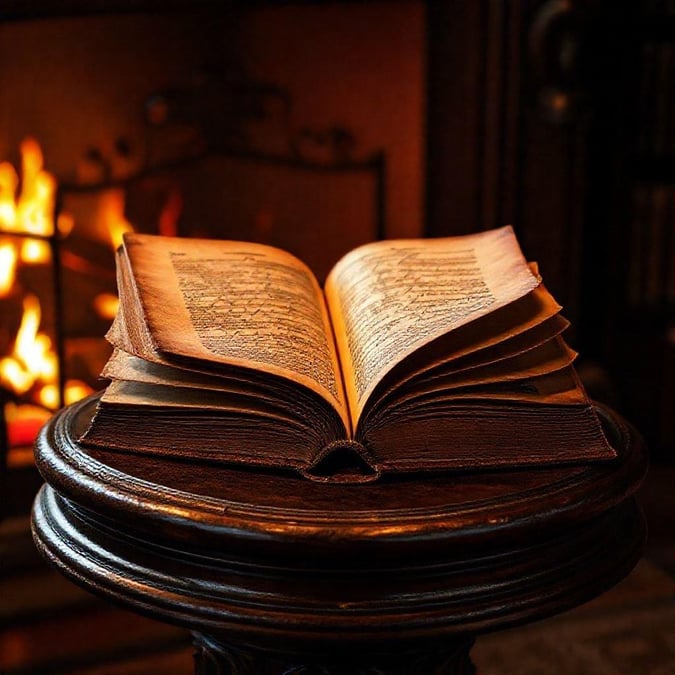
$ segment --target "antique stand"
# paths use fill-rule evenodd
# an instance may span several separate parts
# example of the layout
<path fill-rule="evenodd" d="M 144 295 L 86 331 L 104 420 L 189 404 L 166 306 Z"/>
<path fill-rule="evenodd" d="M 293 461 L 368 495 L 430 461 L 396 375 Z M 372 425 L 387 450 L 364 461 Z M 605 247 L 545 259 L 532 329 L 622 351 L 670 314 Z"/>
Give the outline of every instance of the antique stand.
<path fill-rule="evenodd" d="M 63 410 L 44 428 L 35 448 L 38 465 L 47 483 L 36 499 L 33 516 L 34 537 L 41 552 L 67 576 L 94 592 L 161 620 L 189 627 L 196 638 L 196 673 L 277 674 L 425 674 L 474 673 L 469 654 L 475 634 L 538 619 L 571 608 L 608 589 L 631 570 L 639 557 L 644 535 L 644 524 L 632 496 L 646 469 L 645 450 L 635 432 L 610 411 L 600 410 L 620 459 L 605 464 L 511 471 L 407 476 L 354 485 L 318 484 L 296 476 L 86 449 L 76 442 L 93 412 L 95 396 Z"/>

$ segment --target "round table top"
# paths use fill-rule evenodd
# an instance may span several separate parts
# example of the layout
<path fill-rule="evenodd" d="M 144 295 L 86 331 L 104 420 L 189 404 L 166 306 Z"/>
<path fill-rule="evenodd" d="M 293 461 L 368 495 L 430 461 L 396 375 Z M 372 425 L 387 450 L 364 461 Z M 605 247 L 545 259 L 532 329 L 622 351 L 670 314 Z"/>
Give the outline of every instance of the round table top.
<path fill-rule="evenodd" d="M 96 405 L 96 395 L 59 412 L 42 431 L 36 445 L 36 463 L 48 485 L 38 496 L 34 510 L 34 532 L 39 549 L 68 575 L 94 591 L 114 597 L 144 612 L 197 629 L 241 634 L 251 643 L 287 639 L 291 635 L 316 644 L 345 639 L 377 639 L 394 626 L 401 636 L 427 636 L 488 630 L 546 616 L 573 606 L 605 590 L 629 572 L 640 555 L 644 526 L 631 497 L 646 472 L 646 451 L 637 433 L 610 410 L 598 409 L 618 459 L 607 462 L 525 469 L 388 476 L 367 484 L 320 484 L 292 474 L 86 448 L 77 443 Z"/>

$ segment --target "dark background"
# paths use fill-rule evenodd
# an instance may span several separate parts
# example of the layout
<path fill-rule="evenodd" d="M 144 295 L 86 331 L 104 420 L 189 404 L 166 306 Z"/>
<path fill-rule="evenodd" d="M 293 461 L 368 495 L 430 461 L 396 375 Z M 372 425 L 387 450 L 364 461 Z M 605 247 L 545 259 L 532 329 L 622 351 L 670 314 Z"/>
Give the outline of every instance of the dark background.
<path fill-rule="evenodd" d="M 64 243 L 62 326 L 67 370 L 97 386 L 96 369 L 105 358 L 105 321 L 93 316 L 89 304 L 96 293 L 114 290 L 112 251 L 97 219 L 98 199 L 124 187 L 127 218 L 142 231 L 159 230 L 157 210 L 178 193 L 183 207 L 176 226 L 181 234 L 264 240 L 298 252 L 322 276 L 342 252 L 376 237 L 445 236 L 513 224 L 527 257 L 538 262 L 545 282 L 574 325 L 566 338 L 581 354 L 577 366 L 591 395 L 610 404 L 637 426 L 647 440 L 652 459 L 647 505 L 654 541 L 665 546 L 672 571 L 672 469 L 675 452 L 675 4 L 666 0 L 619 2 L 607 0 L 411 0 L 360 2 L 248 2 L 119 0 L 0 2 L 0 157 L 18 165 L 18 144 L 29 134 L 42 143 L 46 164 L 61 184 L 60 204 L 77 215 L 76 227 Z M 0 627 L 12 627 L 0 655 L 19 669 L 65 667 L 89 648 L 91 662 L 103 661 L 114 646 L 185 644 L 185 638 L 113 611 L 102 611 L 64 581 L 46 576 L 36 560 L 25 520 L 40 479 L 30 461 L 5 469 L 0 540 L 1 582 L 9 600 Z M 41 296 L 46 324 L 57 322 L 47 270 L 26 270 L 20 282 Z M 0 348 L 12 336 L 21 302 L 14 295 L 0 305 Z M 81 606 L 99 618 L 86 624 L 89 643 L 70 646 L 68 631 L 83 630 Z M 69 267 L 71 260 L 88 260 L 91 266 Z M 181 657 L 189 667 L 189 648 Z"/>

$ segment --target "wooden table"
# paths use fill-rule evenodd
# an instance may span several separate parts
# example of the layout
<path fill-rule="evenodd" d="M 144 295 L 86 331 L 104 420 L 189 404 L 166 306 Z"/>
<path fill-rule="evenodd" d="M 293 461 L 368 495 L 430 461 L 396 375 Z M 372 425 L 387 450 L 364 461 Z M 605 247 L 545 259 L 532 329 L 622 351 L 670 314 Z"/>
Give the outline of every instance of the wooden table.
<path fill-rule="evenodd" d="M 637 434 L 610 411 L 600 410 L 620 458 L 612 463 L 528 470 L 397 477 L 359 485 L 319 484 L 291 475 L 85 449 L 76 441 L 90 419 L 96 398 L 89 398 L 60 412 L 43 430 L 35 447 L 38 466 L 47 483 L 36 499 L 33 515 L 34 538 L 43 554 L 71 579 L 93 591 L 160 620 L 190 627 L 196 639 L 196 672 L 250 674 L 380 674 L 473 673 L 469 652 L 476 634 L 546 617 L 573 607 L 608 589 L 630 571 L 640 556 L 645 526 L 632 496 L 646 470 L 646 452 Z"/>

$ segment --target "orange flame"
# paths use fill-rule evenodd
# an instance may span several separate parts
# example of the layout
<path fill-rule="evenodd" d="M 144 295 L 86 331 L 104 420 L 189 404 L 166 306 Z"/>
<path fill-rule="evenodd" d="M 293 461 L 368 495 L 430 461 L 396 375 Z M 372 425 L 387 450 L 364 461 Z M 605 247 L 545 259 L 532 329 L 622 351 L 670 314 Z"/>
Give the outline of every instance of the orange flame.
<path fill-rule="evenodd" d="M 12 354 L 0 360 L 0 383 L 17 394 L 24 394 L 34 387 L 38 387 L 35 398 L 44 408 L 55 409 L 61 404 L 57 383 L 58 373 L 58 362 L 50 337 L 39 330 L 41 319 L 41 310 L 39 301 L 34 295 L 27 295 L 24 299 L 24 309 L 21 324 L 16 337 Z M 93 391 L 89 386 L 78 380 L 70 380 L 65 384 L 64 403 L 70 403 L 80 399 Z"/>
<path fill-rule="evenodd" d="M 10 241 L 5 242 L 0 242 L 0 297 L 6 297 L 10 292 L 13 285 L 16 272 L 17 255 L 15 247 Z"/>
<path fill-rule="evenodd" d="M 135 231 L 132 225 L 125 217 L 125 193 L 121 190 L 113 189 L 101 195 L 99 204 L 100 212 L 99 222 L 109 238 L 111 246 L 116 250 L 122 243 L 123 233 Z M 92 305 L 100 317 L 111 320 L 115 317 L 119 303 L 117 297 L 108 293 L 98 294 Z"/>
<path fill-rule="evenodd" d="M 123 190 L 111 190 L 101 195 L 101 201 L 102 223 L 109 235 L 111 244 L 115 250 L 122 244 L 122 237 L 124 233 L 133 231 L 133 227 L 126 218 L 124 213 L 125 209 L 125 196 Z"/>
<path fill-rule="evenodd" d="M 48 335 L 38 332 L 41 319 L 41 310 L 39 301 L 35 295 L 28 295 L 24 298 L 22 321 L 16 337 L 12 354 L 0 360 L 0 382 L 18 394 L 22 394 L 26 392 L 39 382 L 46 384 L 52 383 L 57 379 L 58 367 L 56 356 L 52 348 L 52 342 Z"/>
<path fill-rule="evenodd" d="M 0 165 L 0 227 L 8 231 L 15 231 L 17 218 L 16 192 L 19 180 L 16 172 L 13 166 L 7 162 L 2 162 Z"/>
<path fill-rule="evenodd" d="M 115 317 L 117 313 L 119 305 L 119 300 L 116 295 L 108 293 L 101 293 L 95 297 L 93 304 L 94 308 L 98 315 L 104 319 L 110 320 L 112 321 Z"/>
<path fill-rule="evenodd" d="M 49 236 L 54 233 L 53 214 L 56 185 L 54 177 L 43 169 L 43 156 L 39 144 L 33 139 L 27 138 L 20 145 L 22 172 L 21 182 L 14 166 L 7 162 L 0 162 L 0 230 L 10 234 L 15 233 L 34 235 L 42 237 Z M 26 238 L 19 244 L 13 244 L 8 241 L 0 242 L 0 297 L 6 296 L 14 283 L 17 259 L 28 264 L 38 264 L 48 262 L 50 258 L 50 249 L 46 241 L 39 239 Z M 20 193 L 16 194 L 20 183 Z"/>
<path fill-rule="evenodd" d="M 27 138 L 20 144 L 21 164 L 21 176 L 9 162 L 0 162 L 0 232 L 11 236 L 0 238 L 0 299 L 10 294 L 16 280 L 17 264 L 46 264 L 51 258 L 51 249 L 46 239 L 55 233 L 54 214 L 56 183 L 54 176 L 45 170 L 42 150 L 35 139 Z M 0 385 L 20 396 L 28 394 L 32 400 L 45 408 L 55 409 L 62 403 L 71 403 L 94 391 L 86 384 L 78 380 L 70 380 L 65 383 L 64 401 L 60 400 L 58 381 L 59 364 L 51 339 L 46 333 L 40 331 L 41 311 L 39 300 L 32 294 L 23 298 L 23 315 L 11 353 L 0 360 Z M 124 198 L 121 192 L 105 209 L 112 237 L 121 237 L 121 232 L 132 228 L 123 217 Z M 60 213 L 57 225 L 59 234 L 67 237 L 75 223 L 71 214 Z M 27 420 L 16 419 L 17 429 Z M 20 239 L 11 235 L 24 235 Z M 26 408 L 24 403 L 16 409 Z"/>
<path fill-rule="evenodd" d="M 54 233 L 53 213 L 56 184 L 55 178 L 43 169 L 43 156 L 39 144 L 33 138 L 27 138 L 21 144 L 20 148 L 22 159 L 22 186 L 16 206 L 16 217 L 15 226 L 16 230 L 30 234 L 48 236 Z"/>

